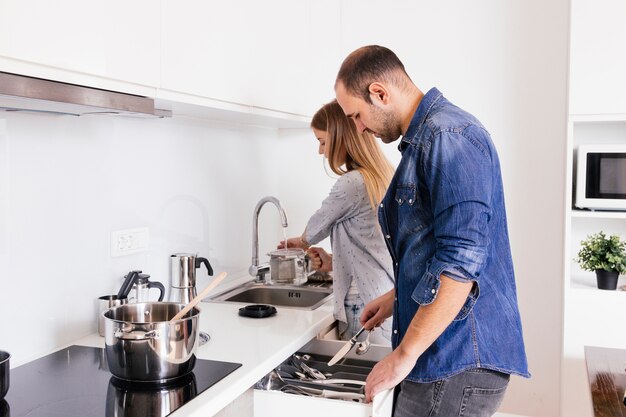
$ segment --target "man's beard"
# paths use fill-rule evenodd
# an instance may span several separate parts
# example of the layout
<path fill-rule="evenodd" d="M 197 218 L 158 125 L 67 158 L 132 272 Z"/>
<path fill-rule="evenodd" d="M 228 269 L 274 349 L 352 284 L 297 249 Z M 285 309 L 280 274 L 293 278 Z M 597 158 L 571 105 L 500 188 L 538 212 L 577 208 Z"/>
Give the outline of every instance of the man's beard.
<path fill-rule="evenodd" d="M 381 139 L 385 143 L 390 143 L 398 139 L 402 135 L 401 126 L 396 117 L 393 113 L 384 111 L 375 106 L 372 105 L 372 114 L 377 126 L 381 126 L 375 131 L 368 128 L 367 130 L 375 136 Z"/>

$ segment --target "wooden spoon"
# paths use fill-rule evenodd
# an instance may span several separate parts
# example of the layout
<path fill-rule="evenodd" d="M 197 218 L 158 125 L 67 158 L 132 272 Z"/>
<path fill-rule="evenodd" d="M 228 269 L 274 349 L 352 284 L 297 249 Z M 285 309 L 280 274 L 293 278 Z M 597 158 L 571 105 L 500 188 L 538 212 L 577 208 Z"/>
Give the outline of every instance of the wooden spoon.
<path fill-rule="evenodd" d="M 210 291 L 216 286 L 226 277 L 227 273 L 226 272 L 222 272 L 205 288 L 195 297 L 181 310 L 170 320 L 170 324 L 178 320 L 179 320 L 197 304 L 204 298 L 205 298 Z"/>

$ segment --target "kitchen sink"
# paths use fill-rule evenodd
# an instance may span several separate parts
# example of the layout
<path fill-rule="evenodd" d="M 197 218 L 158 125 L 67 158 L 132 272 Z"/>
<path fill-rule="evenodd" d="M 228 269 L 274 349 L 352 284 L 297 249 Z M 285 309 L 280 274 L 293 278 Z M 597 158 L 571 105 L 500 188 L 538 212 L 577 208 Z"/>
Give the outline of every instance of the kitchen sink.
<path fill-rule="evenodd" d="M 332 289 L 328 288 L 299 286 L 273 285 L 251 283 L 217 295 L 209 298 L 209 301 L 218 302 L 225 302 L 247 304 L 268 304 L 278 307 L 309 310 L 314 310 L 329 300 L 332 296 Z"/>

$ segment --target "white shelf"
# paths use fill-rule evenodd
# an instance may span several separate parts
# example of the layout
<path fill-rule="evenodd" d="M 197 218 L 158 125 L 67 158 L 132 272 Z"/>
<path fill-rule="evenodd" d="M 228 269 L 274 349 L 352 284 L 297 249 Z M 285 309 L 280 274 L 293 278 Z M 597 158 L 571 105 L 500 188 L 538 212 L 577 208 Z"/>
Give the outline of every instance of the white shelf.
<path fill-rule="evenodd" d="M 626 212 L 622 211 L 591 211 L 572 209 L 570 213 L 571 217 L 576 218 L 586 218 L 609 219 L 626 219 Z"/>
<path fill-rule="evenodd" d="M 626 276 L 620 275 L 618 282 L 616 291 L 605 290 L 601 290 L 597 288 L 597 283 L 596 278 L 594 273 L 587 273 L 583 275 L 576 274 L 572 274 L 570 282 L 570 288 L 574 290 L 578 290 L 597 291 L 601 293 L 626 293 L 624 289 L 626 286 Z"/>
<path fill-rule="evenodd" d="M 626 114 L 570 114 L 569 117 L 570 121 L 574 123 L 578 123 L 609 122 L 626 122 Z"/>

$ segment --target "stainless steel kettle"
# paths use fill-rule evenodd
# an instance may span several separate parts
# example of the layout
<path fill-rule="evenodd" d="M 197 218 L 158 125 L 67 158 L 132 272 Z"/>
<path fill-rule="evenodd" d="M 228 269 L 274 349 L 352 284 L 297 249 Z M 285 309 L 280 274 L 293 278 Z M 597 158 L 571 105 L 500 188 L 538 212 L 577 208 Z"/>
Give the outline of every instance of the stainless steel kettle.
<path fill-rule="evenodd" d="M 171 287 L 170 292 L 169 301 L 174 302 L 187 304 L 197 295 L 196 286 L 196 270 L 204 264 L 210 276 L 213 276 L 213 270 L 207 258 L 199 257 L 195 254 L 183 253 L 178 253 L 170 256 L 170 281 Z"/>
<path fill-rule="evenodd" d="M 147 274 L 143 274 L 141 270 L 132 270 L 123 278 L 126 278 L 117 295 L 117 299 L 127 298 L 131 292 L 131 290 L 134 290 L 134 298 L 130 297 L 130 302 L 140 303 L 149 301 L 149 288 L 155 288 L 159 290 L 159 296 L 158 301 L 162 301 L 165 294 L 165 288 L 160 282 L 148 280 L 151 276 Z"/>

